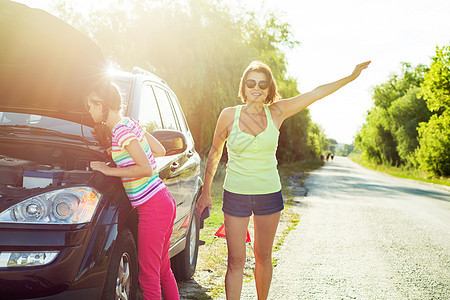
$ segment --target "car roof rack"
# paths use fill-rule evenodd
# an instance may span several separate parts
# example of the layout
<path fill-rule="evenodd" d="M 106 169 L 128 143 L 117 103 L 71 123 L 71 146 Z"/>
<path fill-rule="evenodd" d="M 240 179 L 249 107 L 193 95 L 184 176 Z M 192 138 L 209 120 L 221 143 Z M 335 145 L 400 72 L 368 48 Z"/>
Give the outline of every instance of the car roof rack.
<path fill-rule="evenodd" d="M 147 70 L 134 66 L 131 73 L 134 74 L 142 74 L 147 75 L 153 77 L 153 79 L 157 80 L 165 84 L 167 84 L 166 81 L 160 78 L 154 74 Z"/>

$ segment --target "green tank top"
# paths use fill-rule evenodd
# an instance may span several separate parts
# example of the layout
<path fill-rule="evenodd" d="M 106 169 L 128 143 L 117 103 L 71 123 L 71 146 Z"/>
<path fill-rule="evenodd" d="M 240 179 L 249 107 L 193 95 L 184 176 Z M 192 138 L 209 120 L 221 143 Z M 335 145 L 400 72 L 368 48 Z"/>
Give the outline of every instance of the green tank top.
<path fill-rule="evenodd" d="M 270 111 L 267 105 L 264 105 L 267 121 L 267 125 L 264 131 L 256 136 L 241 131 L 239 124 L 240 115 L 243 105 L 238 105 L 236 109 L 233 125 L 230 133 L 227 139 L 226 145 L 228 154 L 228 160 L 224 185 L 224 189 L 232 193 L 245 194 L 265 194 L 277 192 L 281 190 L 281 185 L 277 167 L 276 152 L 278 144 L 279 131 L 276 127 L 272 119 Z"/>

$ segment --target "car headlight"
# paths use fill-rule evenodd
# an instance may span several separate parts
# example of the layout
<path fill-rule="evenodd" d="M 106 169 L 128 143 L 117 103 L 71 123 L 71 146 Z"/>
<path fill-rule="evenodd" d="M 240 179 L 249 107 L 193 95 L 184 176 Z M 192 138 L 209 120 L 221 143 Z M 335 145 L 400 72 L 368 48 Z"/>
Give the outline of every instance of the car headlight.
<path fill-rule="evenodd" d="M 32 223 L 65 224 L 76 224 L 89 222 L 94 214 L 101 199 L 102 195 L 94 189 L 89 187 L 73 187 L 53 191 L 38 195 L 25 200 L 0 213 L 0 223 Z"/>

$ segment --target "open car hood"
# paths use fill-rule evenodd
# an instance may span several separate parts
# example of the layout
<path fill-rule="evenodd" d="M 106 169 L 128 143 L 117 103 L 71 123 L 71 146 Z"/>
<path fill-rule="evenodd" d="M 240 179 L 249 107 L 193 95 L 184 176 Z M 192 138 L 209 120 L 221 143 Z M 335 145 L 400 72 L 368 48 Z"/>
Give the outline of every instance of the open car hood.
<path fill-rule="evenodd" d="M 106 60 L 99 46 L 84 34 L 58 18 L 40 9 L 34 9 L 19 3 L 1 0 L 0 5 L 0 111 L 10 111 L 51 116 L 92 126 L 92 120 L 84 107 L 83 98 L 96 82 L 105 78 L 106 70 Z"/>

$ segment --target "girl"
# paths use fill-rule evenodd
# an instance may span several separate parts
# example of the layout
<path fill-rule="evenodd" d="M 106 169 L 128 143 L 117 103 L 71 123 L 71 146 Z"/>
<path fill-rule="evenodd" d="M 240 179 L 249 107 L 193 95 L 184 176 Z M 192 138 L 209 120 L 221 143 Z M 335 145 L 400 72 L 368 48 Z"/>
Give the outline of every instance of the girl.
<path fill-rule="evenodd" d="M 279 176 L 276 168 L 277 162 L 275 155 L 278 143 L 279 129 L 285 119 L 299 112 L 314 102 L 334 92 L 358 77 L 363 69 L 367 68 L 371 61 L 358 64 L 351 75 L 334 82 L 320 86 L 310 92 L 288 99 L 276 101 L 279 97 L 274 78 L 268 65 L 255 61 L 250 64 L 244 72 L 240 82 L 239 95 L 245 105 L 223 109 L 218 119 L 206 166 L 203 190 L 197 204 L 199 215 L 205 207 L 213 207 L 210 192 L 211 185 L 225 142 L 228 152 L 228 162 L 224 186 L 223 203 L 224 220 L 228 252 L 228 260 L 225 285 L 227 299 L 239 299 L 241 294 L 244 266 L 246 259 L 245 243 L 249 217 L 254 214 L 254 233 L 255 279 L 258 299 L 267 299 L 272 276 L 272 247 L 281 212 L 284 207 Z"/>
<path fill-rule="evenodd" d="M 165 155 L 165 149 L 158 141 L 134 120 L 121 116 L 121 107 L 122 101 L 118 88 L 109 81 L 106 85 L 100 85 L 89 94 L 86 100 L 87 108 L 95 123 L 104 123 L 112 134 L 112 144 L 111 155 L 118 168 L 108 166 L 103 162 L 95 161 L 90 164 L 91 168 L 108 176 L 116 176 L 121 178 L 124 187 L 132 206 L 137 208 L 139 217 L 138 232 L 138 257 L 140 268 L 139 279 L 143 293 L 144 299 L 161 299 L 161 289 L 165 300 L 179 299 L 177 284 L 170 268 L 169 252 L 170 238 L 172 233 L 175 216 L 175 201 L 156 172 L 156 162 L 154 157 Z"/>

